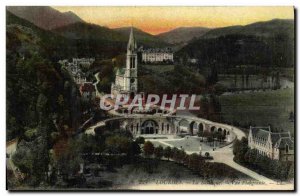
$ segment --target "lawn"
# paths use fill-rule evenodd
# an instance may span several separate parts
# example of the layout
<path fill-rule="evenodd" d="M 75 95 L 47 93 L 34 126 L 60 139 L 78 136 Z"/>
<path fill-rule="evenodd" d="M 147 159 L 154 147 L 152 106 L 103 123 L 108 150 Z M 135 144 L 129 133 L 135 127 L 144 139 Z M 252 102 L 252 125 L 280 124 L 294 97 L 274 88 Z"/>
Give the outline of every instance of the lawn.
<path fill-rule="evenodd" d="M 289 121 L 289 116 L 290 112 L 294 112 L 294 91 L 293 87 L 288 89 L 282 89 L 274 91 L 254 92 L 239 94 L 224 95 L 220 96 L 220 101 L 222 108 L 222 114 L 224 121 L 234 123 L 232 122 L 237 122 L 241 125 L 249 124 L 259 126 L 266 126 L 270 123 L 275 129 L 289 131 L 293 134 L 294 132 L 294 123 Z"/>
<path fill-rule="evenodd" d="M 169 72 L 174 70 L 174 65 L 138 65 L 142 68 L 140 69 L 148 69 L 152 71 L 161 74 L 159 73 Z"/>

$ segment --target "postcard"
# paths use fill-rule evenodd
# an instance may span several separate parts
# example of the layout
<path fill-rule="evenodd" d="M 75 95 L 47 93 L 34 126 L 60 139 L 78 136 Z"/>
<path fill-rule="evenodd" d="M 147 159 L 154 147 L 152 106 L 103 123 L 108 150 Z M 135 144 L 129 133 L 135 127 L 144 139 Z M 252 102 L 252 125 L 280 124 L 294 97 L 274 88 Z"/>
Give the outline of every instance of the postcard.
<path fill-rule="evenodd" d="M 294 7 L 161 7 L 33 6 L 6 6 L 6 170 L 7 190 L 12 191 L 72 191 L 76 190 L 95 191 L 249 191 L 255 190 L 276 191 L 295 191 L 295 51 Z"/>

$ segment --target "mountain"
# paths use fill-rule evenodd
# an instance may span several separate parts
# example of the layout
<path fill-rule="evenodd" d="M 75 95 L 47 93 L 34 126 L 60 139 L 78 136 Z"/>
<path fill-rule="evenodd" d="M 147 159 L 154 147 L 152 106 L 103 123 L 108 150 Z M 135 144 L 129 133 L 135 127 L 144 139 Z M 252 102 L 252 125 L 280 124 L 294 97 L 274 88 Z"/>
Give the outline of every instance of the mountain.
<path fill-rule="evenodd" d="M 8 5 L 7 10 L 15 15 L 28 21 L 43 29 L 48 30 L 56 28 L 70 24 L 78 22 L 84 22 L 82 19 L 72 12 L 65 12 L 63 13 L 58 11 L 51 7 L 47 6 L 9 6 Z"/>
<path fill-rule="evenodd" d="M 149 47 L 165 47 L 171 45 L 169 44 L 163 40 L 155 36 L 145 32 L 137 28 L 133 28 L 134 35 L 138 43 L 138 45 L 145 45 Z M 122 34 L 123 35 L 128 38 L 130 33 L 131 27 L 121 27 L 123 28 L 118 28 L 112 29 L 115 31 Z"/>
<path fill-rule="evenodd" d="M 156 37 L 157 37 L 166 42 L 172 44 L 185 44 L 191 40 L 202 36 L 210 30 L 209 28 L 201 27 L 180 27 L 170 31 L 156 35 Z"/>
<path fill-rule="evenodd" d="M 51 32 L 44 30 L 25 20 L 14 15 L 7 11 L 6 16 L 6 95 L 7 100 L 6 104 L 7 118 L 7 141 L 18 137 L 21 140 L 28 136 L 28 132 L 34 133 L 25 140 L 31 141 L 41 136 L 49 138 L 50 134 L 54 131 L 59 133 L 63 133 L 62 125 L 67 125 L 75 130 L 81 119 L 80 112 L 79 92 L 73 89 L 77 88 L 75 83 L 70 77 L 68 73 L 53 59 L 58 54 L 60 55 L 67 52 L 75 52 L 65 46 L 71 45 L 67 39 L 58 36 Z M 59 97 L 63 100 L 63 104 L 58 104 Z M 59 122 L 60 125 L 54 126 L 53 121 Z M 35 149 L 37 143 L 32 143 Z M 56 120 L 51 118 L 56 115 Z M 69 84 L 67 89 L 65 84 Z"/>
<path fill-rule="evenodd" d="M 294 20 L 290 19 L 273 19 L 273 20 L 262 22 L 258 22 L 243 26 L 232 26 L 221 28 L 219 28 L 213 29 L 207 32 L 203 37 L 206 38 L 214 38 L 231 34 L 235 34 L 248 35 L 263 37 L 272 37 L 279 34 L 283 34 L 291 38 L 295 37 L 294 36 Z"/>
<path fill-rule="evenodd" d="M 176 53 L 176 56 L 181 59 L 195 58 L 199 59 L 199 66 L 208 66 L 213 65 L 222 66 L 225 70 L 228 66 L 245 65 L 255 65 L 279 67 L 294 67 L 294 20 L 288 20 L 274 19 L 274 20 L 263 22 L 259 22 L 243 26 L 234 26 L 215 29 L 209 31 L 197 40 L 192 40 L 185 46 Z"/>
<path fill-rule="evenodd" d="M 6 13 L 6 25 L 19 25 L 31 29 L 34 33 L 38 35 L 41 39 L 39 44 L 43 45 L 44 50 L 47 56 L 54 62 L 56 62 L 61 59 L 77 57 L 86 57 L 107 58 L 111 58 L 123 53 L 126 51 L 126 46 L 128 39 L 119 34 L 118 33 L 108 29 L 108 30 L 104 28 L 104 32 L 108 31 L 118 36 L 116 39 L 108 39 L 113 36 L 106 36 L 109 38 L 101 39 L 94 39 L 98 37 L 101 38 L 101 36 L 79 37 L 72 36 L 68 37 L 67 35 L 57 33 L 47 30 L 45 30 L 24 19 L 20 18 L 8 11 Z M 73 32 L 77 35 L 81 33 Z M 97 35 L 97 32 L 94 34 Z M 74 25 L 76 26 L 76 22 Z M 101 34 L 104 35 L 105 33 Z"/>
<path fill-rule="evenodd" d="M 17 25 L 26 28 L 30 29 L 33 33 L 34 34 L 38 36 L 40 40 L 39 43 L 44 50 L 46 56 L 51 59 L 55 62 L 62 58 L 66 58 L 76 54 L 77 53 L 76 44 L 71 40 L 58 35 L 50 31 L 45 30 L 24 19 L 17 16 L 8 11 L 6 11 L 6 26 L 13 25 Z"/>
<path fill-rule="evenodd" d="M 97 40 L 118 41 L 119 41 L 123 42 L 128 41 L 128 37 L 120 33 L 113 31 L 113 30 L 106 27 L 103 27 L 99 25 L 81 22 L 76 22 L 78 23 L 71 24 L 61 27 L 52 30 L 52 32 L 56 32 L 55 33 L 70 39 L 87 39 L 92 40 L 90 39 Z"/>

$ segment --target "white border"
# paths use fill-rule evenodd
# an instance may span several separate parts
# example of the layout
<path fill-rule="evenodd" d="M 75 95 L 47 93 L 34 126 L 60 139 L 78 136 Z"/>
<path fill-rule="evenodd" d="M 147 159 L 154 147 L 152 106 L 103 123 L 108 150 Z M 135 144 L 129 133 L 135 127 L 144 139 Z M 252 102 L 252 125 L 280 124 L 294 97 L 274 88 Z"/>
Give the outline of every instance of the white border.
<path fill-rule="evenodd" d="M 126 2 L 121 0 L 111 0 L 107 1 L 91 0 L 77 0 L 76 2 L 73 0 L 53 0 L 49 1 L 31 0 L 26 1 L 24 0 L 0 0 L 0 23 L 1 21 L 0 30 L 1 31 L 0 40 L 1 45 L 0 52 L 1 57 L 0 59 L 1 63 L 0 68 L 1 79 L 0 86 L 1 93 L 0 100 L 0 108 L 2 111 L 0 114 L 0 127 L 2 128 L 0 160 L 0 170 L 2 175 L 0 179 L 0 186 L 1 194 L 9 195 L 10 193 L 6 191 L 5 180 L 6 169 L 5 154 L 5 131 L 5 117 L 6 113 L 5 106 L 6 99 L 5 94 L 6 79 L 5 78 L 5 68 L 6 64 L 5 60 L 6 56 L 5 41 L 6 36 L 5 31 L 5 6 L 10 5 L 48 5 L 52 6 L 56 5 L 75 6 L 118 6 L 187 6 L 295 6 L 296 9 L 299 9 L 300 0 L 253 0 L 249 1 L 233 0 L 202 0 L 201 2 L 198 0 L 150 0 L 152 1 L 146 0 L 143 1 L 139 0 L 127 0 Z M 54 194 L 75 194 L 71 192 L 72 193 L 47 193 L 51 195 Z M 117 193 L 95 193 L 98 194 L 104 195 L 113 194 L 119 194 Z M 249 193 L 252 195 L 262 195 L 266 193 Z M 297 141 L 299 141 L 299 134 L 298 130 L 294 130 L 297 134 Z M 297 168 L 297 181 L 299 181 L 299 168 Z M 296 34 L 297 40 L 297 45 L 299 45 L 298 30 Z M 299 76 L 299 72 L 298 61 L 297 64 L 297 76 Z M 294 27 L 299 27 L 299 20 L 295 20 L 297 25 Z M 166 194 L 166 193 L 151 193 L 157 195 Z M 298 123 L 299 121 L 299 116 L 295 111 Z M 299 57 L 299 51 L 300 50 L 296 51 L 297 57 Z M 296 149 L 298 153 L 296 157 L 299 157 L 299 149 Z M 297 86 L 297 92 L 299 92 L 299 85 L 295 85 Z M 80 195 L 87 194 L 85 193 L 79 193 Z M 199 194 L 208 194 L 206 193 L 196 193 Z M 298 103 L 297 108 L 297 112 L 299 108 Z M 184 195 L 188 193 L 186 193 L 179 193 Z M 299 145 L 297 143 L 297 148 Z M 213 193 L 214 196 L 216 193 Z M 174 193 L 167 193 L 170 194 Z"/>

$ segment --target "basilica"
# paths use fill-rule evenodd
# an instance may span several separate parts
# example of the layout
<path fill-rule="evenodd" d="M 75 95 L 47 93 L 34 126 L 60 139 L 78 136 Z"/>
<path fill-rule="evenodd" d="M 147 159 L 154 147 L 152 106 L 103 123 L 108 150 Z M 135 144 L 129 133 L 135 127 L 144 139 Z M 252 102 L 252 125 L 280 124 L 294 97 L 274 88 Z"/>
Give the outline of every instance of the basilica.
<path fill-rule="evenodd" d="M 125 97 L 134 97 L 138 91 L 138 82 L 137 73 L 138 69 L 137 48 L 137 44 L 133 34 L 133 30 L 131 29 L 130 35 L 127 47 L 126 62 L 126 67 L 121 69 L 118 69 L 116 73 L 115 81 L 116 82 L 112 83 L 111 90 L 111 94 L 115 96 L 118 94 L 122 94 Z"/>

